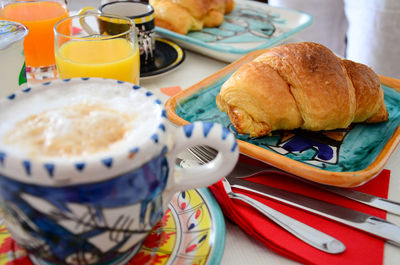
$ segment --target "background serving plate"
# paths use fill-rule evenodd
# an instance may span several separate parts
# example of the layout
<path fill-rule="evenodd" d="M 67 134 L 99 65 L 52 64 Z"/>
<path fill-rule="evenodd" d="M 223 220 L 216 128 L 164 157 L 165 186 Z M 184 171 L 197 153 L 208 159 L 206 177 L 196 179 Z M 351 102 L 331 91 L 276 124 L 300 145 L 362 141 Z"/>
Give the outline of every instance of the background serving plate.
<path fill-rule="evenodd" d="M 352 187 L 360 185 L 376 176 L 381 171 L 400 140 L 400 92 L 400 80 L 380 76 L 385 95 L 385 103 L 389 112 L 389 122 L 374 124 L 352 124 L 349 128 L 342 130 L 319 132 L 312 132 L 300 130 L 288 131 L 275 131 L 272 135 L 258 138 L 250 138 L 246 135 L 237 134 L 230 123 L 228 116 L 217 108 L 215 98 L 226 79 L 238 68 L 243 64 L 252 60 L 266 50 L 257 50 L 247 55 L 218 72 L 189 88 L 170 98 L 166 104 L 169 119 L 173 122 L 180 125 L 199 120 L 217 122 L 223 124 L 235 134 L 238 140 L 241 153 L 260 160 L 303 178 L 320 183 L 344 187 Z"/>
<path fill-rule="evenodd" d="M 203 30 L 190 32 L 186 35 L 182 35 L 160 27 L 155 27 L 158 34 L 173 40 L 183 47 L 226 62 L 232 62 L 246 54 L 257 49 L 262 49 L 276 45 L 311 25 L 313 20 L 311 15 L 297 10 L 269 6 L 267 4 L 254 1 L 242 0 L 235 0 L 235 9 L 229 14 L 225 15 L 225 20 L 219 27 L 213 28 L 204 28 Z"/>

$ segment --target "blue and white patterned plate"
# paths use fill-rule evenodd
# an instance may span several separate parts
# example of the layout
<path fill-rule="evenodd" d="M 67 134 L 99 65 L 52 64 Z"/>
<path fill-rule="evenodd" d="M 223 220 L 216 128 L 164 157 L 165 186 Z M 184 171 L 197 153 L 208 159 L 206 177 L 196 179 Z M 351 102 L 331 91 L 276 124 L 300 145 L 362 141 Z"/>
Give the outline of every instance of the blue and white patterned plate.
<path fill-rule="evenodd" d="M 232 62 L 246 54 L 257 49 L 268 48 L 283 42 L 283 41 L 311 25 L 313 20 L 312 16 L 306 13 L 296 10 L 269 6 L 268 4 L 253 1 L 243 0 L 236 0 L 235 9 L 229 14 L 225 15 L 225 20 L 219 27 L 213 28 L 204 28 L 200 31 L 194 31 L 190 32 L 186 35 L 182 35 L 160 27 L 156 27 L 157 33 L 174 41 L 183 47 L 226 62 Z"/>

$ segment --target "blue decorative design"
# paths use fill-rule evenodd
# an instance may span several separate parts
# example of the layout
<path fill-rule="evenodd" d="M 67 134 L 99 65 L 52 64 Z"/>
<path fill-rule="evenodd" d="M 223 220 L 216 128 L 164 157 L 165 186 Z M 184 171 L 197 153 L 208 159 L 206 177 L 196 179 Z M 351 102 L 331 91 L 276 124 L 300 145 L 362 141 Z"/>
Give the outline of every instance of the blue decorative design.
<path fill-rule="evenodd" d="M 106 167 L 110 168 L 112 167 L 113 159 L 111 158 L 105 158 L 107 159 L 103 159 L 102 162 Z"/>
<path fill-rule="evenodd" d="M 72 80 L 70 79 L 62 79 L 63 82 L 70 82 Z"/>
<path fill-rule="evenodd" d="M 133 85 L 132 88 L 135 90 L 137 90 L 141 88 L 141 87 L 137 85 Z"/>
<path fill-rule="evenodd" d="M 90 78 L 86 77 L 80 79 L 84 81 L 90 80 Z"/>
<path fill-rule="evenodd" d="M 122 84 L 126 82 L 119 80 L 117 80 L 118 85 L 119 84 Z"/>
<path fill-rule="evenodd" d="M 139 152 L 139 147 L 135 147 L 129 150 L 130 155 L 131 154 L 135 154 Z"/>
<path fill-rule="evenodd" d="M 206 239 L 207 238 L 207 234 L 204 235 L 204 237 L 203 235 L 199 241 L 199 243 L 200 243 Z"/>
<path fill-rule="evenodd" d="M 162 110 L 161 115 L 162 117 L 167 118 L 167 115 L 166 110 Z"/>
<path fill-rule="evenodd" d="M 75 257 L 78 264 L 85 264 L 85 260 L 81 256 L 85 253 L 91 253 L 92 257 L 98 258 L 98 264 L 106 264 L 120 255 L 119 250 L 133 236 L 146 231 L 141 228 L 151 226 L 159 221 L 164 211 L 162 192 L 166 187 L 169 170 L 167 158 L 163 155 L 159 155 L 139 168 L 111 179 L 94 183 L 83 184 L 59 187 L 43 186 L 16 181 L 0 175 L 0 193 L 2 197 L 2 206 L 22 224 L 26 224 L 28 219 L 35 229 L 27 225 L 19 226 L 29 237 L 39 241 L 31 242 L 27 240 L 24 246 L 32 252 L 52 258 L 48 261 L 55 264 L 65 264 L 67 258 Z M 95 237 L 110 232 L 116 236 L 112 246 L 105 252 L 91 240 Z M 129 223 L 138 223 L 136 228 L 128 227 L 119 227 L 117 222 L 121 218 Z M 109 216 L 124 208 L 129 212 L 121 213 L 121 216 Z M 128 211 L 138 205 L 141 211 L 137 212 Z M 75 228 L 68 225 L 64 226 L 65 221 L 76 224 Z M 40 200 L 44 200 L 49 207 L 41 207 Z M 80 229 L 84 227 L 84 233 L 77 233 L 73 229 Z M 79 208 L 69 206 L 72 205 L 79 205 Z M 43 240 L 43 235 L 46 235 L 46 240 Z M 29 200 L 29 198 L 36 198 L 36 200 Z"/>
<path fill-rule="evenodd" d="M 183 128 L 185 134 L 187 138 L 190 138 L 193 132 L 194 128 L 194 124 L 187 124 L 189 125 L 185 125 Z"/>
<path fill-rule="evenodd" d="M 290 152 L 302 152 L 306 150 L 311 149 L 317 148 L 317 153 L 318 151 L 317 157 L 322 160 L 326 160 L 327 161 L 332 159 L 334 154 L 332 147 L 327 144 L 323 143 L 319 143 L 315 141 L 309 140 L 302 137 L 296 136 L 292 138 L 282 146 L 284 149 Z"/>
<path fill-rule="evenodd" d="M 161 100 L 157 99 L 153 102 L 155 102 L 155 104 L 161 105 L 162 104 Z"/>
<path fill-rule="evenodd" d="M 225 140 L 228 136 L 230 133 L 230 131 L 226 128 L 224 127 L 222 130 L 222 140 Z"/>
<path fill-rule="evenodd" d="M 50 163 L 45 163 L 47 164 L 44 164 L 45 169 L 47 170 L 50 177 L 53 177 L 54 169 L 55 169 L 55 165 Z"/>
<path fill-rule="evenodd" d="M 159 139 L 158 134 L 153 134 L 151 137 L 152 140 L 156 143 L 158 143 Z"/>
<path fill-rule="evenodd" d="M 168 147 L 166 146 L 164 146 L 161 152 L 162 156 L 163 155 L 167 154 L 168 151 Z"/>
<path fill-rule="evenodd" d="M 22 162 L 23 165 L 25 169 L 27 175 L 31 175 L 31 165 L 30 161 L 26 160 Z"/>
<path fill-rule="evenodd" d="M 153 95 L 154 94 L 149 91 L 146 91 L 145 95 L 149 97 Z"/>
<path fill-rule="evenodd" d="M 159 126 L 159 130 L 160 128 L 164 133 L 166 130 L 166 128 L 164 124 L 160 124 Z"/>
<path fill-rule="evenodd" d="M 203 133 L 205 138 L 207 138 L 207 137 L 214 125 L 214 123 L 206 122 L 204 122 L 202 123 L 203 127 Z"/>
<path fill-rule="evenodd" d="M 0 152 L 0 160 L 1 166 L 4 166 L 4 162 L 6 157 L 6 153 L 2 152 Z"/>
<path fill-rule="evenodd" d="M 42 85 L 46 86 L 51 84 L 51 82 L 46 82 L 42 83 Z"/>
<path fill-rule="evenodd" d="M 182 194 L 181 195 L 184 200 L 186 197 L 186 192 L 184 191 L 180 193 Z"/>
<path fill-rule="evenodd" d="M 27 88 L 22 90 L 22 92 L 27 93 L 31 91 L 31 87 L 29 87 Z"/>
<path fill-rule="evenodd" d="M 83 171 L 86 165 L 85 163 L 81 162 L 80 163 L 76 163 L 75 166 L 75 168 L 79 171 Z"/>
<path fill-rule="evenodd" d="M 235 141 L 231 149 L 231 152 L 234 152 L 236 150 L 237 146 L 238 146 L 237 141 Z"/>
<path fill-rule="evenodd" d="M 193 223 L 191 223 L 188 228 L 189 231 L 193 229 L 194 227 L 195 229 L 195 224 Z"/>
<path fill-rule="evenodd" d="M 12 94 L 8 96 L 8 99 L 11 100 L 15 99 L 16 95 L 14 94 Z"/>

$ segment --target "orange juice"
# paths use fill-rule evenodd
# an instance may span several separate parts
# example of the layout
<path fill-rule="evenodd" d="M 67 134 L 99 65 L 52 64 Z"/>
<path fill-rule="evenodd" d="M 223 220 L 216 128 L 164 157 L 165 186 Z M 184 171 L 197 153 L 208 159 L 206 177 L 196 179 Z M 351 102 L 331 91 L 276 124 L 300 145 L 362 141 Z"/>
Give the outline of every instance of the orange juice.
<path fill-rule="evenodd" d="M 33 67 L 50 66 L 55 64 L 54 53 L 54 36 L 53 27 L 58 21 L 68 16 L 68 12 L 65 5 L 60 2 L 51 2 L 53 1 L 44 2 L 28 1 L 19 3 L 17 2 L 7 5 L 4 8 L 0 9 L 0 18 L 19 22 L 23 24 L 28 28 L 29 32 L 24 41 L 24 48 L 26 64 Z"/>
<path fill-rule="evenodd" d="M 124 38 L 117 38 L 115 39 L 100 40 L 70 41 L 64 44 L 57 50 L 55 55 L 56 59 L 56 63 L 60 78 L 65 79 L 75 77 L 100 77 L 114 79 L 138 84 L 139 78 L 140 60 L 138 48 Z"/>

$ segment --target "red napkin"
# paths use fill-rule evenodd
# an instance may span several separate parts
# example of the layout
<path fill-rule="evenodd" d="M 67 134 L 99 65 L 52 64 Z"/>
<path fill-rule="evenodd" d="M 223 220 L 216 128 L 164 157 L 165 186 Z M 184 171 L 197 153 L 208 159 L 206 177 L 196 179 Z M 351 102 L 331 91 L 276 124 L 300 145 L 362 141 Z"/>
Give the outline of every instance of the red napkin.
<path fill-rule="evenodd" d="M 309 213 L 262 196 L 236 189 L 233 191 L 243 193 L 296 219 L 328 234 L 342 241 L 346 246 L 345 252 L 338 254 L 328 254 L 312 247 L 298 239 L 249 206 L 238 200 L 233 200 L 227 197 L 221 181 L 209 187 L 219 203 L 225 216 L 232 220 L 246 232 L 274 251 L 293 260 L 306 264 L 339 264 L 343 265 L 350 264 L 376 265 L 383 264 L 383 253 L 385 241 L 340 223 Z M 252 181 L 284 189 L 350 208 L 385 219 L 386 212 L 319 189 L 299 180 L 278 173 L 265 175 L 260 174 L 250 179 Z M 390 170 L 383 170 L 379 175 L 364 185 L 353 189 L 382 197 L 387 199 L 390 175 Z M 241 155 L 240 162 L 257 163 L 245 157 Z"/>

